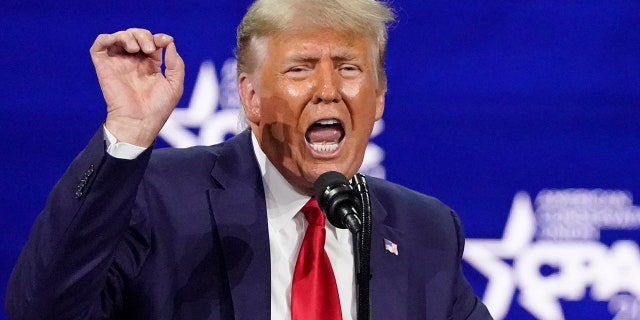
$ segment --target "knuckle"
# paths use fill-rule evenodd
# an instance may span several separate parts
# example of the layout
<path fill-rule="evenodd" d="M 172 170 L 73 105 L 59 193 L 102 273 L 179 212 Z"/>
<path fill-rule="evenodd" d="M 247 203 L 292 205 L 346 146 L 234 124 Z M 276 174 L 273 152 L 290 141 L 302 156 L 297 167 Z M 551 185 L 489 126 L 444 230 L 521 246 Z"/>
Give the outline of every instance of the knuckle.
<path fill-rule="evenodd" d="M 137 37 L 147 37 L 151 36 L 151 32 L 149 30 L 141 28 L 130 28 L 126 31 Z"/>

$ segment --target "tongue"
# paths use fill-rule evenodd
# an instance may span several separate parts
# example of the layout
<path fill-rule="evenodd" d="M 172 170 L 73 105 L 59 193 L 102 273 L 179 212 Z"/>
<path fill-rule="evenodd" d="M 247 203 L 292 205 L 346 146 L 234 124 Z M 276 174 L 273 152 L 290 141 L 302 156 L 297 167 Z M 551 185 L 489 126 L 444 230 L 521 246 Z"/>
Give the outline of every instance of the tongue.
<path fill-rule="evenodd" d="M 338 143 L 340 140 L 343 133 L 341 125 L 322 125 L 314 124 L 308 129 L 306 134 L 306 138 L 308 142 L 313 144 L 322 143 Z"/>

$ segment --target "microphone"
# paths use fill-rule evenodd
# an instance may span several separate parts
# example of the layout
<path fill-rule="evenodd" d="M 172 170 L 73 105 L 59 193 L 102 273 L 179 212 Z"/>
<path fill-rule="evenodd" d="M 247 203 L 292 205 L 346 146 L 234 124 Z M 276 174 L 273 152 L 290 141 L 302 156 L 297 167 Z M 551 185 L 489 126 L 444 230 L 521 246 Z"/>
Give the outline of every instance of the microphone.
<path fill-rule="evenodd" d="M 320 207 L 331 224 L 338 228 L 344 229 L 348 228 L 353 234 L 359 233 L 361 229 L 361 222 L 356 208 L 359 208 L 358 201 L 359 201 L 357 192 L 351 186 L 344 175 L 335 171 L 330 171 L 322 174 L 316 181 L 314 185 L 316 197 Z"/>

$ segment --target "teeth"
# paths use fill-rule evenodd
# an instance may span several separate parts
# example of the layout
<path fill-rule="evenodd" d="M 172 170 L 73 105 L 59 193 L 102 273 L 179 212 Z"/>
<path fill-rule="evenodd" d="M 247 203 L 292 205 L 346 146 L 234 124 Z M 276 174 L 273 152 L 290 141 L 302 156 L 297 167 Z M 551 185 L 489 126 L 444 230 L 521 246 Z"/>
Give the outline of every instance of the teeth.
<path fill-rule="evenodd" d="M 317 124 L 324 125 L 331 125 L 339 123 L 338 120 L 334 119 L 324 119 L 316 122 Z"/>
<path fill-rule="evenodd" d="M 330 143 L 326 144 L 310 144 L 311 147 L 315 150 L 319 152 L 331 152 L 335 151 L 338 147 L 338 144 L 336 143 Z"/>

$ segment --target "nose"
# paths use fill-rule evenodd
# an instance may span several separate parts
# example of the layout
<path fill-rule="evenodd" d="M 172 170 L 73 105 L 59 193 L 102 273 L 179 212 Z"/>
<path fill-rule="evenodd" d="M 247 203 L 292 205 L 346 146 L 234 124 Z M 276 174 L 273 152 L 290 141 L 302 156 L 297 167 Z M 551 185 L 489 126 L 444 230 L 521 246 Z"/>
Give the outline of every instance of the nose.
<path fill-rule="evenodd" d="M 332 64 L 328 65 L 322 65 L 318 67 L 316 75 L 316 83 L 314 96 L 313 101 L 318 104 L 325 103 L 338 103 L 341 99 L 338 88 L 339 85 L 339 81 L 337 73 L 333 68 Z"/>

